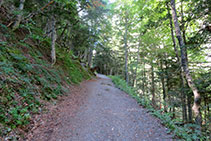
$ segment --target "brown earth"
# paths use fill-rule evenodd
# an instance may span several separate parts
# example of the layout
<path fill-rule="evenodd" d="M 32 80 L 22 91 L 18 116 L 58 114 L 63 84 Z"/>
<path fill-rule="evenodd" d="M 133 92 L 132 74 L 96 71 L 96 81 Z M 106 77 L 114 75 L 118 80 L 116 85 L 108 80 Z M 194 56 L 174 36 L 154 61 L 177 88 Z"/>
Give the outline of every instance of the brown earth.
<path fill-rule="evenodd" d="M 125 93 L 115 87 L 111 80 L 105 76 L 100 75 L 95 79 L 85 81 L 78 86 L 72 87 L 69 95 L 64 98 L 64 100 L 49 110 L 48 114 L 44 114 L 38 125 L 32 130 L 30 134 L 26 136 L 26 140 L 33 141 L 155 141 L 153 140 L 162 141 L 168 141 L 173 140 L 171 135 L 167 134 L 167 129 L 160 124 L 159 120 L 147 113 L 147 110 L 139 106 L 135 100 Z"/>

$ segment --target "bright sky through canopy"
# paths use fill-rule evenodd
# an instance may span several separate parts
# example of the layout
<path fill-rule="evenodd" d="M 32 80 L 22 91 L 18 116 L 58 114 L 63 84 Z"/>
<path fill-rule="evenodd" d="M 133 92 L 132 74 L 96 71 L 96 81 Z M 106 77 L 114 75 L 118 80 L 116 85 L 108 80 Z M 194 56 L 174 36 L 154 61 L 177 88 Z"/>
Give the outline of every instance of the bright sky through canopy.
<path fill-rule="evenodd" d="M 116 1 L 117 0 L 108 0 L 112 3 Z"/>

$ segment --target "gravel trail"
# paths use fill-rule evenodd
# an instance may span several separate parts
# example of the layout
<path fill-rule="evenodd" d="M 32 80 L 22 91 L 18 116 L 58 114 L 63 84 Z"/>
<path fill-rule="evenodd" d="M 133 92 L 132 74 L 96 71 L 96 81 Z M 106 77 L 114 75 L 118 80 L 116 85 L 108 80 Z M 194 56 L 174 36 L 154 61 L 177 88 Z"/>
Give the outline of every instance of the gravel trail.
<path fill-rule="evenodd" d="M 139 106 L 136 101 L 129 96 L 125 93 L 115 87 L 111 80 L 107 77 L 103 75 L 99 75 L 96 79 L 89 80 L 82 83 L 78 86 L 72 90 L 71 94 L 64 99 L 55 109 L 54 107 L 53 113 L 46 116 L 46 121 L 41 125 L 35 129 L 28 140 L 41 141 L 169 141 L 173 140 L 171 135 L 167 134 L 167 129 L 160 124 L 159 120 L 147 113 L 147 110 Z"/>

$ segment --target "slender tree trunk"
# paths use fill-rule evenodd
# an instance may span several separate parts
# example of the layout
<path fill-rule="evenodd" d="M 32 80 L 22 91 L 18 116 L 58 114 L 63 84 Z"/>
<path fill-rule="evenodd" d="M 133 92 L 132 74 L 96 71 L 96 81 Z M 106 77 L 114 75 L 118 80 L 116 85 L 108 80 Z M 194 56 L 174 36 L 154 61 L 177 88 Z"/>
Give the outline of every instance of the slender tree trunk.
<path fill-rule="evenodd" d="M 93 54 L 93 47 L 90 47 L 89 49 L 88 62 L 88 66 L 91 67 Z"/>
<path fill-rule="evenodd" d="M 66 23 L 66 25 L 63 30 L 61 34 L 57 39 L 57 40 L 59 43 L 62 38 L 63 38 L 64 34 L 68 27 L 68 23 Z M 70 28 L 70 30 L 71 30 L 71 29 Z"/>
<path fill-rule="evenodd" d="M 188 43 L 186 42 L 186 38 L 185 25 L 184 17 L 183 6 L 183 0 L 181 0 L 181 26 L 182 34 L 184 42 L 184 44 Z M 185 48 L 186 48 L 186 47 L 185 46 Z M 187 55 L 187 54 L 186 53 L 186 55 Z"/>
<path fill-rule="evenodd" d="M 189 95 L 188 96 L 187 100 L 188 110 L 188 121 L 191 122 L 192 122 L 192 115 L 191 102 L 191 97 L 193 96 Z"/>
<path fill-rule="evenodd" d="M 206 110 L 207 104 L 206 97 L 204 97 L 204 108 L 205 106 L 204 115 L 204 119 L 206 125 L 207 123 L 207 108 Z"/>
<path fill-rule="evenodd" d="M 142 62 L 144 62 L 143 71 L 142 85 L 143 96 L 145 96 L 145 61 Z M 144 58 L 143 59 L 144 61 Z"/>
<path fill-rule="evenodd" d="M 154 74 L 154 69 L 153 62 L 151 62 L 151 90 L 152 98 L 152 102 L 153 106 L 157 106 L 155 104 L 155 87 Z"/>
<path fill-rule="evenodd" d="M 124 41 L 125 55 L 125 78 L 128 85 L 129 83 L 128 68 L 128 50 L 127 39 L 128 25 L 128 14 L 126 11 L 125 24 L 125 28 Z"/>
<path fill-rule="evenodd" d="M 173 45 L 174 49 L 177 59 L 178 62 L 180 62 L 180 58 L 178 48 L 177 50 L 176 43 L 174 33 L 172 19 L 170 12 L 170 9 L 168 3 L 167 5 L 168 15 L 170 24 L 171 34 Z"/>
<path fill-rule="evenodd" d="M 137 54 L 136 66 L 134 74 L 133 84 L 134 88 L 136 83 L 134 82 L 136 82 L 137 74 L 138 65 L 140 60 L 140 53 L 139 55 L 140 51 L 140 43 L 141 41 L 139 39 L 139 44 Z"/>
<path fill-rule="evenodd" d="M 172 110 L 173 114 L 173 118 L 174 120 L 176 116 L 175 115 L 175 106 L 173 106 L 173 112 Z M 174 98 L 173 99 L 174 101 Z"/>
<path fill-rule="evenodd" d="M 56 20 L 54 16 L 52 16 L 52 26 L 50 27 L 52 27 L 51 42 L 51 60 L 53 66 L 56 62 L 56 49 L 55 48 L 57 35 L 56 32 Z"/>
<path fill-rule="evenodd" d="M 177 16 L 175 5 L 175 0 L 171 0 L 172 13 L 175 27 L 176 33 L 177 38 L 180 46 L 181 52 L 181 59 L 183 71 L 187 80 L 189 86 L 192 90 L 194 94 L 194 104 L 192 108 L 194 112 L 195 116 L 195 120 L 197 125 L 201 126 L 202 121 L 201 116 L 200 108 L 201 98 L 197 88 L 193 82 L 192 78 L 189 71 L 187 59 L 184 47 L 185 45 L 182 38 L 180 29 L 178 21 Z"/>
<path fill-rule="evenodd" d="M 3 4 L 4 0 L 0 0 L 0 8 Z"/>
<path fill-rule="evenodd" d="M 167 55 L 165 52 L 165 64 L 166 70 L 165 68 L 166 82 L 166 91 L 167 97 L 165 97 L 169 100 L 165 100 L 169 102 L 168 106 L 169 105 L 172 106 L 172 104 L 171 95 L 169 95 L 170 85 L 170 81 L 169 83 L 170 79 L 169 80 L 170 77 L 168 71 L 169 68 L 167 60 Z M 169 111 L 171 111 L 171 108 L 169 108 Z M 168 107 L 166 110 L 168 111 Z"/>
<path fill-rule="evenodd" d="M 84 52 L 84 57 L 83 59 L 86 63 L 88 61 L 88 49 L 86 48 Z M 86 64 L 86 65 L 87 65 L 88 64 Z"/>
<path fill-rule="evenodd" d="M 207 120 L 209 120 L 210 116 L 209 118 L 210 112 L 210 105 L 211 104 L 207 103 L 207 99 L 206 98 L 207 107 L 206 111 L 207 109 Z"/>
<path fill-rule="evenodd" d="M 185 55 L 188 62 L 187 51 L 187 49 L 186 44 L 187 44 L 186 40 L 186 36 L 185 23 L 184 18 L 183 5 L 183 0 L 181 0 L 181 27 L 182 35 L 185 46 L 184 45 Z"/>
<path fill-rule="evenodd" d="M 180 92 L 182 97 L 180 98 L 182 98 L 182 102 L 183 116 L 183 121 L 186 121 L 187 120 L 187 116 L 186 103 L 186 94 L 184 92 L 185 82 L 184 77 L 183 73 L 184 74 L 182 71 L 182 67 L 180 70 L 180 84 L 181 90 Z M 176 46 L 176 42 L 175 40 L 173 28 L 172 19 L 170 12 L 170 8 L 169 7 L 167 3 L 167 5 L 168 13 L 169 17 L 171 32 L 172 40 L 174 49 L 177 59 L 177 61 L 179 66 L 181 65 L 180 60 L 179 54 L 178 50 Z"/>
<path fill-rule="evenodd" d="M 67 43 L 68 42 L 69 49 L 70 51 L 74 49 L 74 45 L 73 45 L 71 37 L 72 29 L 70 26 L 68 33 L 68 37 L 69 36 Z"/>
<path fill-rule="evenodd" d="M 164 74 L 163 63 L 163 57 L 161 57 L 160 67 L 162 72 L 161 76 L 161 80 L 163 93 L 164 109 L 164 111 L 167 112 L 166 101 L 166 94 L 165 81 L 164 75 L 163 72 Z"/>
<path fill-rule="evenodd" d="M 110 70 L 110 75 L 114 74 L 113 73 L 113 67 L 111 67 Z"/>
<path fill-rule="evenodd" d="M 21 12 L 17 15 L 15 23 L 14 23 L 12 28 L 14 29 L 12 30 L 16 30 L 19 26 L 21 22 L 22 18 L 22 14 L 24 13 L 22 13 L 24 6 L 25 0 L 20 0 L 19 8 L 19 12 Z"/>

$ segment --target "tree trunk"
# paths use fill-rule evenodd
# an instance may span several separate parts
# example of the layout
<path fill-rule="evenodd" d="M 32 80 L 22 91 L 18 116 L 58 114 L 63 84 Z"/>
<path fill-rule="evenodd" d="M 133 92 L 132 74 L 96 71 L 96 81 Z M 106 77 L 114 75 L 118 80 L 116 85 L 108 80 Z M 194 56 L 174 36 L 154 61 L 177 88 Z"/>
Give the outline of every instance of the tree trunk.
<path fill-rule="evenodd" d="M 152 98 L 152 102 L 153 106 L 157 106 L 155 104 L 155 87 L 154 74 L 154 69 L 153 62 L 151 62 L 151 90 Z"/>
<path fill-rule="evenodd" d="M 183 5 L 183 0 L 181 0 L 181 27 L 182 35 L 185 46 L 184 45 L 185 55 L 188 62 L 187 51 L 187 50 L 186 43 L 187 43 L 186 40 L 186 36 L 185 23 L 184 18 Z"/>
<path fill-rule="evenodd" d="M 174 33 L 172 19 L 170 12 L 170 9 L 168 3 L 167 5 L 168 15 L 170 24 L 171 34 L 173 45 L 174 49 L 177 59 L 178 62 L 180 62 L 180 59 L 178 50 L 176 46 L 176 43 Z"/>
<path fill-rule="evenodd" d="M 140 60 L 140 53 L 139 55 L 140 51 L 140 43 L 141 41 L 139 39 L 138 53 L 137 51 L 138 54 L 137 55 L 136 66 L 134 74 L 133 85 L 134 88 L 136 83 L 134 82 L 136 82 L 137 74 L 138 65 Z"/>
<path fill-rule="evenodd" d="M 19 12 L 21 12 L 17 15 L 16 20 L 12 27 L 13 30 L 16 30 L 19 26 L 21 22 L 22 18 L 22 14 L 24 13 L 22 13 L 24 6 L 25 0 L 20 0 L 19 8 Z"/>
<path fill-rule="evenodd" d="M 168 101 L 170 103 L 168 105 L 172 106 L 172 104 L 171 95 L 169 95 L 170 85 L 170 78 L 169 80 L 170 77 L 168 71 L 169 68 L 167 60 L 168 56 L 167 58 L 167 53 L 165 53 L 165 64 L 166 70 L 165 68 L 166 82 L 166 92 L 167 96 L 166 94 L 167 97 L 165 97 L 169 99 L 165 101 Z M 171 111 L 171 108 L 169 108 L 169 111 Z M 168 111 L 168 107 L 166 110 Z"/>
<path fill-rule="evenodd" d="M 182 101 L 183 117 L 183 121 L 187 121 L 187 116 L 186 101 L 186 94 L 184 92 L 185 83 L 184 76 L 182 71 L 182 67 L 180 70 L 180 83 L 181 91 L 180 91 L 182 98 L 181 96 Z M 174 50 L 177 58 L 178 65 L 180 66 L 181 62 L 180 64 L 180 59 L 178 50 L 176 46 L 176 42 L 175 40 L 173 28 L 172 19 L 170 12 L 170 9 L 167 3 L 168 14 L 170 23 L 171 33 Z"/>
<path fill-rule="evenodd" d="M 183 5 L 183 0 L 181 0 L 181 26 L 182 34 L 184 42 L 185 45 L 186 43 L 186 38 L 185 25 L 184 18 Z M 186 47 L 184 48 L 186 49 Z M 188 51 L 186 51 L 186 52 L 187 52 Z M 187 55 L 187 54 L 186 53 L 186 55 Z"/>
<path fill-rule="evenodd" d="M 125 24 L 125 28 L 124 41 L 125 55 L 125 78 L 128 85 L 129 83 L 128 68 L 128 50 L 127 39 L 128 25 L 128 14 L 126 11 Z"/>
<path fill-rule="evenodd" d="M 0 8 L 3 4 L 4 0 L 0 0 Z"/>
<path fill-rule="evenodd" d="M 187 99 L 188 111 L 188 121 L 191 122 L 192 122 L 192 115 L 191 102 L 191 97 L 193 96 L 189 95 L 188 95 Z"/>
<path fill-rule="evenodd" d="M 201 126 L 202 121 L 201 116 L 200 108 L 201 98 L 197 88 L 193 82 L 188 66 L 187 58 L 185 54 L 186 54 L 185 49 L 185 45 L 182 38 L 180 29 L 177 17 L 177 15 L 175 7 L 175 0 L 171 0 L 172 13 L 175 27 L 176 33 L 177 38 L 180 46 L 181 54 L 181 62 L 183 70 L 184 73 L 189 86 L 193 92 L 194 96 L 194 104 L 192 108 L 194 112 L 195 116 L 195 121 L 197 125 Z"/>
<path fill-rule="evenodd" d="M 171 118 L 175 119 L 176 115 L 175 117 L 175 106 L 173 106 L 173 112 L 172 110 L 173 114 L 173 117 Z M 174 97 L 173 100 L 174 102 Z"/>
<path fill-rule="evenodd" d="M 161 76 L 161 80 L 163 93 L 164 109 L 164 111 L 167 112 L 166 101 L 166 90 L 165 85 L 165 81 L 164 77 L 165 79 L 163 72 L 164 74 L 163 65 L 163 57 L 161 57 L 160 67 L 162 72 Z"/>
<path fill-rule="evenodd" d="M 205 106 L 204 113 L 204 120 L 206 125 L 207 123 L 207 107 L 206 109 L 207 105 L 207 100 L 206 99 L 208 98 L 204 97 L 204 108 Z"/>
<path fill-rule="evenodd" d="M 53 15 L 51 21 L 52 19 L 52 26 L 50 27 L 52 27 L 51 42 L 51 60 L 53 66 L 56 62 L 56 51 L 55 47 L 56 43 L 56 35 L 57 37 L 56 32 L 56 20 L 54 16 Z"/>
<path fill-rule="evenodd" d="M 88 61 L 88 66 L 91 67 L 92 63 L 93 51 L 93 47 L 91 47 L 89 48 Z"/>
<path fill-rule="evenodd" d="M 110 70 L 110 75 L 114 74 L 113 73 L 113 67 L 111 67 Z"/>
<path fill-rule="evenodd" d="M 145 62 L 143 61 L 144 62 L 143 71 L 142 85 L 143 96 L 145 96 Z M 144 57 L 143 58 L 144 60 Z"/>
<path fill-rule="evenodd" d="M 68 27 L 69 26 L 67 22 L 66 25 L 64 28 L 60 36 L 57 39 L 58 42 L 60 42 L 61 39 L 62 39 L 66 30 L 68 29 Z M 71 27 L 70 27 L 71 28 Z M 71 29 L 70 30 L 71 30 Z"/>

